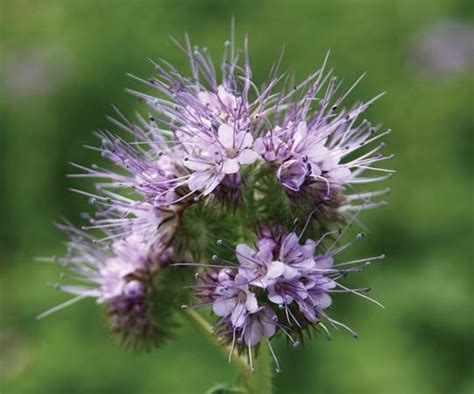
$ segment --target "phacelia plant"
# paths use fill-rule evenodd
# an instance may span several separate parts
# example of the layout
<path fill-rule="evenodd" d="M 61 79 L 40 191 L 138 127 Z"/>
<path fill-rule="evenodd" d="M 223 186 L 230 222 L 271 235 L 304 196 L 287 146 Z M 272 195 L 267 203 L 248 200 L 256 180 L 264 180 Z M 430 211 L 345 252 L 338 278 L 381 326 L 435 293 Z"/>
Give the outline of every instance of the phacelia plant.
<path fill-rule="evenodd" d="M 387 195 L 388 189 L 374 189 L 371 184 L 386 180 L 393 171 L 378 167 L 379 163 L 391 157 L 382 153 L 384 145 L 378 141 L 390 131 L 382 131 L 361 116 L 379 96 L 347 108 L 344 101 L 356 84 L 344 91 L 325 60 L 321 68 L 296 85 L 290 73 L 279 74 L 279 61 L 272 67 L 268 81 L 261 86 L 253 79 L 246 40 L 243 51 L 235 49 L 234 39 L 225 43 L 223 59 L 218 70 L 206 48 L 193 47 L 187 37 L 183 44 L 178 44 L 190 61 L 190 75 L 183 73 L 164 60 L 153 62 L 156 74 L 143 82 L 145 91 L 128 91 L 149 106 L 149 114 L 130 121 L 117 110 L 111 121 L 121 132 L 99 131 L 101 146 L 91 147 L 109 161 L 110 166 L 77 166 L 75 177 L 94 178 L 95 191 L 77 191 L 90 198 L 94 213 L 86 215 L 88 223 L 78 229 L 67 222 L 59 225 L 69 236 L 67 256 L 52 260 L 72 273 L 70 284 L 57 285 L 60 290 L 75 295 L 73 299 L 47 312 L 43 316 L 83 298 L 94 298 L 106 309 L 112 331 L 128 346 L 150 348 L 173 336 L 176 314 L 183 313 L 201 328 L 214 324 L 209 332 L 229 353 L 229 359 L 245 360 L 250 371 L 263 348 L 269 350 L 278 372 L 280 365 L 271 343 L 280 335 L 295 346 L 317 333 L 330 337 L 331 328 L 343 328 L 356 337 L 353 329 L 331 317 L 329 310 L 337 293 L 349 293 L 376 302 L 366 295 L 369 288 L 350 288 L 345 283 L 347 274 L 359 271 L 381 256 L 345 261 L 339 254 L 364 236 L 361 232 L 351 241 L 342 241 L 354 223 L 360 229 L 359 213 L 386 204 L 377 198 Z M 205 320 L 195 309 L 205 307 L 212 316 Z"/>

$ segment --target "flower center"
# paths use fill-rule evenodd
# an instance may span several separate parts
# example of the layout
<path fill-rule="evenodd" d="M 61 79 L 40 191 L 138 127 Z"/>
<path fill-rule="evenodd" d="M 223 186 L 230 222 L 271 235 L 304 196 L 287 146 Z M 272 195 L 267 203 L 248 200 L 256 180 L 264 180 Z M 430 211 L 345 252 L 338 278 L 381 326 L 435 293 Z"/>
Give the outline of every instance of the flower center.
<path fill-rule="evenodd" d="M 231 149 L 227 149 L 226 151 L 227 157 L 232 159 L 237 157 L 239 153 L 237 149 L 233 148 Z"/>

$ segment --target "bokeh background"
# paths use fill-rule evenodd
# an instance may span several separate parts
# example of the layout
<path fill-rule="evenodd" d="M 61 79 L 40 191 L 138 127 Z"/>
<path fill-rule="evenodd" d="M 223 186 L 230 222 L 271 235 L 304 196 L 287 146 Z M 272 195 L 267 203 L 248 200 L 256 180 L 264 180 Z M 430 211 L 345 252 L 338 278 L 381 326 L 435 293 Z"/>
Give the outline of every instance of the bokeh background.
<path fill-rule="evenodd" d="M 387 259 L 346 283 L 374 285 L 373 295 L 387 306 L 384 311 L 358 298 L 338 297 L 333 313 L 360 333 L 359 341 L 337 332 L 332 343 L 319 338 L 303 349 L 287 350 L 283 341 L 276 346 L 285 372 L 275 379 L 275 393 L 409 393 L 474 393 L 473 364 L 473 240 L 472 172 L 474 77 L 474 2 L 422 0 L 251 1 L 1 0 L 0 196 L 0 393 L 167 393 L 184 394 L 203 393 L 216 383 L 232 383 L 236 376 L 219 351 L 183 322 L 175 341 L 151 354 L 134 354 L 121 349 L 108 334 L 102 310 L 87 300 L 39 322 L 34 316 L 67 298 L 46 285 L 59 279 L 58 269 L 34 261 L 34 256 L 63 254 L 65 237 L 51 224 L 63 215 L 76 221 L 88 202 L 67 189 L 86 185 L 64 177 L 73 170 L 68 162 L 93 163 L 101 159 L 81 146 L 96 143 L 91 131 L 110 126 L 105 119 L 113 103 L 130 115 L 139 104 L 123 90 L 136 84 L 126 76 L 127 71 L 147 78 L 154 72 L 147 58 L 164 57 L 183 68 L 187 60 L 170 41 L 169 34 L 179 38 L 187 31 L 197 45 L 206 46 L 218 56 L 228 35 L 231 17 L 235 15 L 239 39 L 248 31 L 256 81 L 263 82 L 274 58 L 286 47 L 284 69 L 293 69 L 300 78 L 319 66 L 330 48 L 330 63 L 348 84 L 364 72 L 368 73 L 351 98 L 367 99 L 385 90 L 389 93 L 371 109 L 369 119 L 394 129 L 387 141 L 396 158 L 389 164 L 399 172 L 387 185 L 391 187 L 390 206 L 364 215 L 364 223 L 371 229 L 368 239 L 350 252 L 357 257 L 387 253 Z"/>

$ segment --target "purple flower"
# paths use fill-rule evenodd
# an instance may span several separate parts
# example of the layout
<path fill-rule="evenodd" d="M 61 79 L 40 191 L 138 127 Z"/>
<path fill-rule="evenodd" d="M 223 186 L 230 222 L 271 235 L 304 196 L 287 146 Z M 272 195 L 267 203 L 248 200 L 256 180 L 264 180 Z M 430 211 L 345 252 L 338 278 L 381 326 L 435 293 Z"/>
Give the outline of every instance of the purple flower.
<path fill-rule="evenodd" d="M 349 327 L 328 316 L 327 311 L 332 303 L 332 293 L 337 292 L 345 292 L 357 295 L 380 304 L 363 294 L 370 289 L 350 289 L 339 283 L 339 279 L 344 278 L 348 273 L 359 270 L 368 264 L 369 260 L 383 258 L 383 256 L 340 263 L 341 268 L 334 264 L 334 256 L 352 243 L 335 249 L 331 245 L 325 253 L 319 252 L 318 246 L 324 239 L 317 241 L 307 239 L 304 243 L 300 242 L 300 236 L 293 232 L 284 234 L 281 227 L 272 228 L 265 225 L 261 231 L 263 237 L 258 242 L 257 251 L 245 244 L 239 244 L 235 250 L 238 266 L 232 266 L 213 271 L 201 277 L 202 285 L 198 286 L 197 296 L 203 301 L 201 305 L 212 304 L 213 313 L 220 318 L 216 325 L 216 332 L 231 343 L 233 349 L 237 339 L 237 346 L 255 347 L 264 338 L 268 340 L 280 331 L 296 344 L 294 337 L 300 336 L 302 331 L 317 325 L 330 335 L 324 321 L 328 322 L 333 326 L 339 326 L 356 335 Z M 360 234 L 355 241 L 363 238 Z"/>
<path fill-rule="evenodd" d="M 290 279 L 302 274 L 309 270 L 313 269 L 315 266 L 314 256 L 316 244 L 314 241 L 308 239 L 304 245 L 300 245 L 298 237 L 295 233 L 289 233 L 283 240 L 280 250 L 280 261 L 285 264 L 285 269 L 284 274 L 285 278 Z"/>
<path fill-rule="evenodd" d="M 258 156 L 251 148 L 253 143 L 253 137 L 249 132 L 236 130 L 228 124 L 221 124 L 218 129 L 217 136 L 207 136 L 200 141 L 195 140 L 191 155 L 185 158 L 185 166 L 194 172 L 189 179 L 188 184 L 190 190 L 201 190 L 204 196 L 212 192 L 223 179 L 226 175 L 238 173 L 241 165 L 252 164 L 257 160 Z"/>
<path fill-rule="evenodd" d="M 384 205 L 371 199 L 387 194 L 388 190 L 356 191 L 355 185 L 383 181 L 393 172 L 377 165 L 390 157 L 380 153 L 384 145 L 372 145 L 389 132 L 380 132 L 361 116 L 377 98 L 346 108 L 342 104 L 357 82 L 345 92 L 337 93 L 340 85 L 325 66 L 294 87 L 285 82 L 277 67 L 273 68 L 268 81 L 260 87 L 253 79 L 247 46 L 244 51 L 235 51 L 234 42 L 226 44 L 222 65 L 216 68 L 207 50 L 192 46 L 187 37 L 182 47 L 191 65 L 191 75 L 186 75 L 164 60 L 153 63 L 157 75 L 147 80 L 137 79 L 149 88 L 149 93 L 128 91 L 148 105 L 151 114 L 146 118 L 139 114 L 133 123 L 118 111 L 111 122 L 128 135 L 124 138 L 107 131 L 97 133 L 102 146 L 91 148 L 110 161 L 110 167 L 74 165 L 80 172 L 70 176 L 95 179 L 95 192 L 77 191 L 89 198 L 95 210 L 81 230 L 69 225 L 61 226 L 71 237 L 66 257 L 52 260 L 74 274 L 78 284 L 60 285 L 59 289 L 77 296 L 52 312 L 85 297 L 93 297 L 108 310 L 112 330 L 121 334 L 126 341 L 139 338 L 145 342 L 165 331 L 160 325 L 172 311 L 184 291 L 179 282 L 177 267 L 196 268 L 196 276 L 200 282 L 195 288 L 198 307 L 209 306 L 217 318 L 215 332 L 241 354 L 246 349 L 251 365 L 253 348 L 281 333 L 294 343 L 308 330 L 316 326 L 330 334 L 323 322 L 353 331 L 327 314 L 334 293 L 350 293 L 372 300 L 364 294 L 369 289 L 349 289 L 340 280 L 365 266 L 367 259 L 334 264 L 334 257 L 349 245 L 340 245 L 342 235 L 330 229 L 338 223 L 357 219 L 352 213 Z M 205 262 L 215 247 L 215 235 L 234 241 L 237 247 L 218 241 L 227 251 L 226 257 L 212 256 L 214 264 Z M 308 217 L 300 235 L 287 229 L 299 225 L 296 216 Z"/>
<path fill-rule="evenodd" d="M 234 278 L 230 277 L 227 270 L 222 270 L 219 274 L 219 285 L 217 285 L 215 292 L 215 299 L 212 307 L 213 311 L 216 315 L 224 318 L 229 317 L 231 324 L 235 327 L 240 327 L 244 324 L 249 313 L 255 313 L 259 308 L 255 294 L 249 291 L 249 287 L 244 278 L 242 278 L 238 275 Z"/>
<path fill-rule="evenodd" d="M 309 171 L 308 164 L 304 158 L 299 159 L 294 159 L 286 161 L 280 166 L 277 172 L 277 178 L 285 187 L 294 191 L 299 191 L 302 185 L 306 179 L 310 172 Z"/>
<path fill-rule="evenodd" d="M 283 274 L 285 267 L 280 261 L 273 261 L 271 248 L 264 246 L 260 248 L 258 252 L 256 252 L 246 244 L 241 244 L 236 247 L 236 252 L 237 258 L 240 264 L 239 269 L 239 275 L 253 285 L 264 288 L 268 286 L 276 278 L 277 278 Z"/>
<path fill-rule="evenodd" d="M 150 310 L 148 299 L 156 290 L 151 283 L 156 273 L 170 258 L 171 251 L 156 239 L 151 242 L 145 239 L 143 232 L 135 232 L 125 238 L 114 239 L 111 243 L 102 245 L 102 240 L 72 226 L 72 224 L 59 225 L 70 237 L 67 256 L 63 258 L 54 258 L 53 261 L 72 273 L 71 277 L 77 279 L 77 284 L 66 284 L 56 286 L 63 291 L 76 297 L 44 313 L 40 317 L 46 316 L 72 303 L 88 297 L 94 298 L 107 309 L 112 332 L 118 334 L 126 345 L 147 347 L 159 342 L 163 339 L 162 330 L 155 324 L 155 320 L 149 315 Z"/>
<path fill-rule="evenodd" d="M 275 333 L 277 329 L 277 315 L 271 308 L 263 307 L 258 309 L 255 313 L 249 314 L 243 332 L 245 344 L 249 346 L 255 346 L 259 344 L 262 337 L 271 338 Z"/>

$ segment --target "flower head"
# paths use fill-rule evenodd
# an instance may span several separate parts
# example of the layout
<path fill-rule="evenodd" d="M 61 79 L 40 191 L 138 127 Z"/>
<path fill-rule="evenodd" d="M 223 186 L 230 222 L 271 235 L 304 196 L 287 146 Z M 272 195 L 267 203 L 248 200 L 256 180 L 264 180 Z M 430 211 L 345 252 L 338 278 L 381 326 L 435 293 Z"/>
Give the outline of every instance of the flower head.
<path fill-rule="evenodd" d="M 77 301 L 84 298 L 95 298 L 99 304 L 105 305 L 109 315 L 112 332 L 120 336 L 124 343 L 131 346 L 148 347 L 155 343 L 160 343 L 167 335 L 163 329 L 156 321 L 156 317 L 151 314 L 150 300 L 156 296 L 157 289 L 154 282 L 154 277 L 157 271 L 169 261 L 171 251 L 165 249 L 159 250 L 157 243 L 146 243 L 140 233 L 134 233 L 126 238 L 115 240 L 109 247 L 97 247 L 101 240 L 93 237 L 89 234 L 70 225 L 66 224 L 59 226 L 70 235 L 69 249 L 68 256 L 61 258 L 55 258 L 54 261 L 75 275 L 81 285 L 56 285 L 60 290 L 77 296 L 72 301 Z M 46 315 L 57 310 L 57 307 L 41 315 Z"/>
<path fill-rule="evenodd" d="M 216 269 L 201 277 L 202 283 L 196 295 L 204 304 L 211 303 L 213 312 L 220 318 L 215 331 L 232 342 L 232 347 L 253 347 L 258 345 L 262 339 L 268 340 L 280 331 L 296 344 L 303 331 L 313 328 L 321 328 L 330 335 L 324 323 L 345 328 L 355 336 L 354 331 L 327 315 L 327 309 L 332 305 L 332 292 L 345 292 L 358 295 L 374 301 L 362 293 L 370 289 L 350 289 L 338 282 L 349 273 L 358 271 L 370 261 L 384 256 L 334 264 L 334 256 L 348 246 L 336 248 L 331 247 L 324 252 L 320 250 L 322 240 L 316 241 L 309 239 L 302 243 L 296 233 L 290 232 L 273 241 L 268 236 L 259 240 L 257 250 L 245 244 L 238 245 L 235 249 L 238 266 Z M 356 240 L 364 238 L 360 234 Z"/>
<path fill-rule="evenodd" d="M 366 298 L 366 289 L 350 289 L 341 283 L 348 273 L 359 270 L 369 262 L 369 258 L 336 264 L 335 256 L 349 245 L 339 246 L 344 231 L 333 230 L 343 222 L 349 228 L 361 211 L 384 205 L 374 199 L 386 195 L 388 190 L 356 190 L 356 186 L 382 181 L 393 172 L 378 165 L 392 156 L 382 154 L 383 144 L 374 147 L 375 142 L 387 134 L 361 117 L 379 96 L 350 108 L 344 107 L 344 101 L 358 81 L 344 93 L 331 71 L 326 71 L 327 58 L 322 68 L 294 87 L 291 76 L 279 74 L 278 65 L 272 68 L 268 81 L 261 86 L 253 79 L 246 40 L 244 52 L 237 50 L 233 39 L 225 44 L 223 60 L 219 68 L 214 64 L 206 48 L 193 47 L 187 37 L 183 45 L 178 43 L 190 62 L 191 74 L 186 75 L 164 60 L 152 63 L 157 74 L 146 80 L 133 77 L 147 86 L 148 92 L 128 91 L 149 106 L 150 114 L 131 121 L 116 110 L 115 118 L 109 118 L 127 137 L 108 131 L 97 132 L 101 146 L 88 148 L 99 152 L 109 165 L 75 166 L 79 172 L 70 176 L 95 179 L 95 191 L 77 191 L 89 198 L 95 212 L 84 215 L 88 222 L 81 230 L 69 225 L 61 226 L 71 237 L 66 257 L 52 260 L 73 273 L 80 284 L 60 285 L 60 289 L 77 297 L 43 315 L 86 297 L 93 298 L 107 310 L 111 327 L 126 343 L 147 345 L 161 342 L 174 324 L 169 317 L 180 302 L 188 302 L 188 291 L 182 287 L 180 278 L 188 277 L 193 268 L 200 283 L 195 287 L 197 306 L 209 306 L 217 318 L 216 333 L 240 353 L 247 349 L 251 366 L 253 350 L 263 341 L 269 342 L 280 333 L 296 344 L 310 329 L 330 333 L 325 324 L 342 327 L 355 334 L 350 328 L 328 316 L 334 293 L 346 292 Z M 215 238 L 224 238 L 218 244 L 226 247 L 226 256 L 217 257 Z M 300 218 L 306 218 L 302 232 L 286 230 L 298 226 Z"/>

